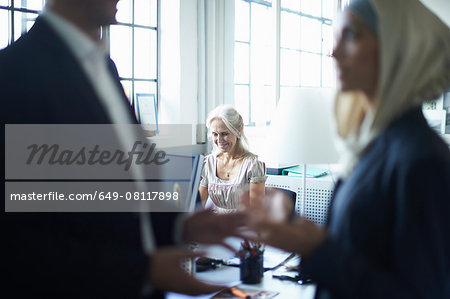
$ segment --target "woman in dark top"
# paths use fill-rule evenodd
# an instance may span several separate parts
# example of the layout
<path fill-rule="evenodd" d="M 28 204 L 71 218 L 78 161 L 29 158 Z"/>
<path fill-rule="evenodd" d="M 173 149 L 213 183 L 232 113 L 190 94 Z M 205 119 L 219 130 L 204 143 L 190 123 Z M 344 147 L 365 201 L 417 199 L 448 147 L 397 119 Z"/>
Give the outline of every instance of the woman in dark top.
<path fill-rule="evenodd" d="M 450 298 L 450 154 L 448 146 L 428 125 L 421 111 L 422 103 L 444 93 L 450 86 L 450 29 L 417 0 L 356 0 L 343 12 L 333 55 L 337 63 L 340 86 L 335 105 L 337 129 L 341 138 L 343 174 L 335 189 L 326 228 L 301 219 L 292 224 L 273 223 L 267 220 L 254 223 L 253 228 L 263 236 L 262 241 L 302 255 L 301 269 L 317 282 L 317 298 Z"/>

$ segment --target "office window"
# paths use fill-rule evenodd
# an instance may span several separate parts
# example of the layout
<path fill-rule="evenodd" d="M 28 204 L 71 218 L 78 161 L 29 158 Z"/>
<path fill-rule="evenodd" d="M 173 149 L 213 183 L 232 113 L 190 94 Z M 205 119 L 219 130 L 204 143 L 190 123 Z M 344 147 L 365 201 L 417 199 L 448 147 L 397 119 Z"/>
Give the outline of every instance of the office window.
<path fill-rule="evenodd" d="M 106 34 L 109 35 L 111 58 L 115 61 L 122 84 L 131 103 L 135 102 L 137 93 L 153 93 L 158 101 L 158 0 L 149 0 L 145 1 L 137 0 L 122 0 L 118 2 L 117 25 L 112 25 L 106 30 Z"/>
<path fill-rule="evenodd" d="M 332 49 L 333 34 L 332 29 L 332 17 L 334 9 L 334 0 L 311 1 L 301 0 L 281 0 L 280 18 L 281 22 L 280 31 L 281 31 L 280 46 L 280 84 L 281 90 L 284 87 L 331 87 L 335 85 L 332 65 L 330 56 Z"/>
<path fill-rule="evenodd" d="M 45 0 L 0 0 L 0 50 L 19 38 L 22 34 L 27 32 L 32 26 L 40 11 L 43 7 L 45 3 Z"/>
<path fill-rule="evenodd" d="M 254 0 L 235 0 L 235 49 L 234 60 L 235 105 L 237 109 L 242 115 L 246 125 L 253 125 L 258 122 L 265 121 L 266 117 L 264 107 L 274 107 L 275 103 L 273 95 L 273 77 L 275 66 L 273 58 L 274 54 L 274 43 L 273 8 L 272 1 Z"/>
<path fill-rule="evenodd" d="M 158 100 L 158 0 L 122 0 L 117 4 L 118 11 L 116 16 L 118 24 L 103 28 L 102 33 L 107 42 L 110 52 L 111 58 L 115 61 L 123 87 L 131 103 L 135 101 L 136 93 L 153 93 Z M 0 49 L 4 48 L 29 30 L 45 4 L 45 0 L 0 0 Z"/>
<path fill-rule="evenodd" d="M 270 123 L 271 115 L 276 105 L 277 89 L 281 94 L 285 88 L 294 87 L 335 87 L 335 77 L 332 59 L 330 55 L 333 47 L 333 15 L 336 8 L 334 0 L 275 0 L 271 1 L 257 0 L 235 0 L 235 72 L 234 76 L 235 90 L 235 106 L 243 116 L 247 125 Z M 278 34 L 276 29 L 278 25 L 280 29 Z"/>

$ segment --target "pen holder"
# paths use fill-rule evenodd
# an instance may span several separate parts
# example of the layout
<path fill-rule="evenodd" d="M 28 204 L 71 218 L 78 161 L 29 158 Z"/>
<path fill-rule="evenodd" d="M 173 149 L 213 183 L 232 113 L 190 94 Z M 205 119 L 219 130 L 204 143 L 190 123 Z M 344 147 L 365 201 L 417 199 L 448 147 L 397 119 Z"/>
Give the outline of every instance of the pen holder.
<path fill-rule="evenodd" d="M 263 251 L 258 250 L 253 256 L 248 251 L 241 255 L 240 262 L 240 278 L 243 283 L 248 284 L 255 284 L 260 283 L 263 276 Z"/>

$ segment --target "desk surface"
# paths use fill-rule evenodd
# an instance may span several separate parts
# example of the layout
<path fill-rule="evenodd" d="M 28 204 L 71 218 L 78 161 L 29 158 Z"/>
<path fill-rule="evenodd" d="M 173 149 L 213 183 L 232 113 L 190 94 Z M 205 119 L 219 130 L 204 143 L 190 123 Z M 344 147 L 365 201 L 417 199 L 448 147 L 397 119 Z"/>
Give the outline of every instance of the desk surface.
<path fill-rule="evenodd" d="M 289 281 L 283 281 L 272 277 L 273 271 L 265 271 L 263 279 L 260 284 L 243 285 L 246 288 L 254 288 L 262 290 L 275 291 L 280 293 L 274 299 L 279 299 L 304 298 L 309 299 L 314 297 L 316 286 L 312 284 L 301 285 L 295 282 Z M 230 286 L 241 285 L 239 278 L 239 267 L 222 266 L 217 269 L 194 274 L 199 279 L 206 282 L 217 284 L 222 284 L 226 286 Z M 212 250 L 208 252 L 207 256 L 212 256 L 218 258 L 230 257 L 230 251 L 221 249 L 217 246 L 211 246 Z M 168 293 L 166 297 L 168 299 L 210 298 L 215 294 L 211 294 L 203 296 L 189 296 L 172 293 Z M 279 256 L 280 263 L 287 256 L 275 248 L 268 247 L 267 245 L 265 255 L 270 256 L 280 255 Z M 235 243 L 237 241 L 232 239 L 231 243 Z"/>
<path fill-rule="evenodd" d="M 316 286 L 311 284 L 301 285 L 297 283 L 289 281 L 283 281 L 272 278 L 272 271 L 266 271 L 262 282 L 258 284 L 242 285 L 246 287 L 280 292 L 273 298 L 277 299 L 306 298 L 304 299 L 314 298 Z M 206 282 L 223 284 L 229 286 L 241 284 L 239 280 L 239 268 L 224 266 L 215 270 L 198 273 L 195 274 L 199 279 Z M 166 297 L 168 299 L 211 298 L 213 294 L 201 296 L 189 296 L 172 293 L 168 293 Z"/>

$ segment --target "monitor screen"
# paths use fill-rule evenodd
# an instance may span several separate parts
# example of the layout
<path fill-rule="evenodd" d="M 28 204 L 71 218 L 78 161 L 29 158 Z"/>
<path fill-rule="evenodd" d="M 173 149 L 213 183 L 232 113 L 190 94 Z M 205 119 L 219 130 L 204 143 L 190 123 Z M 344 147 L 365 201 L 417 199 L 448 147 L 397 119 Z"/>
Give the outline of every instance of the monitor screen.
<path fill-rule="evenodd" d="M 166 157 L 171 160 L 171 163 L 169 169 L 164 167 L 160 168 L 161 179 L 174 185 L 174 190 L 176 189 L 180 193 L 178 207 L 185 212 L 193 212 L 198 202 L 198 191 L 200 183 L 202 170 L 203 166 L 204 156 L 199 154 L 171 153 L 167 153 Z M 177 168 L 173 168 L 175 164 Z"/>

